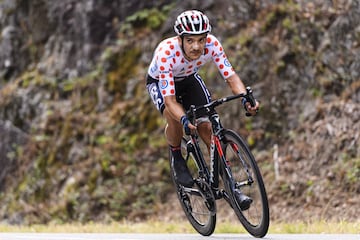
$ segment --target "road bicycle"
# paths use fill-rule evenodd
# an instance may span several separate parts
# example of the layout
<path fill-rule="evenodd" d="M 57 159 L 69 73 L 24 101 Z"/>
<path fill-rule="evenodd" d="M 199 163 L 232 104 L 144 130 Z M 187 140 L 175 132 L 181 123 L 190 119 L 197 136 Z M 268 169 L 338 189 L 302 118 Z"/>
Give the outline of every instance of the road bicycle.
<path fill-rule="evenodd" d="M 191 106 L 186 114 L 190 121 L 195 124 L 196 118 L 196 114 L 199 110 L 204 109 L 210 120 L 212 127 L 212 133 L 209 164 L 207 162 L 201 149 L 198 135 L 196 131 L 188 135 L 183 136 L 181 146 L 182 154 L 193 177 L 194 183 L 193 187 L 186 187 L 175 182 L 174 161 L 170 152 L 171 169 L 171 173 L 176 189 L 178 198 L 187 218 L 196 231 L 202 235 L 209 236 L 215 231 L 217 207 L 216 201 L 220 199 L 225 199 L 233 209 L 236 215 L 246 230 L 255 237 L 264 237 L 267 233 L 269 225 L 269 209 L 266 191 L 260 171 L 254 157 L 245 142 L 235 131 L 223 128 L 219 116 L 214 109 L 223 103 L 243 97 L 253 106 L 255 106 L 255 101 L 250 87 L 246 87 L 247 93 L 230 96 L 212 101 L 207 104 L 199 106 Z M 247 210 L 242 211 L 234 195 L 236 189 L 250 197 L 253 201 Z"/>

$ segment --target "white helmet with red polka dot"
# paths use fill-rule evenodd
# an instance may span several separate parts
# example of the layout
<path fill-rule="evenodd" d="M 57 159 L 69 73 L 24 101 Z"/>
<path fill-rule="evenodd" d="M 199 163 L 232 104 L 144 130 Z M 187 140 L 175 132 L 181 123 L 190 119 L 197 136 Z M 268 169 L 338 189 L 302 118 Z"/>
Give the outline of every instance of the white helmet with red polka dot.
<path fill-rule="evenodd" d="M 207 33 L 211 31 L 211 26 L 209 22 L 209 20 L 207 16 L 201 12 L 197 10 L 189 10 L 180 14 L 177 18 L 175 22 L 174 29 L 177 35 L 181 36 L 185 34 L 189 34 L 196 35 Z"/>

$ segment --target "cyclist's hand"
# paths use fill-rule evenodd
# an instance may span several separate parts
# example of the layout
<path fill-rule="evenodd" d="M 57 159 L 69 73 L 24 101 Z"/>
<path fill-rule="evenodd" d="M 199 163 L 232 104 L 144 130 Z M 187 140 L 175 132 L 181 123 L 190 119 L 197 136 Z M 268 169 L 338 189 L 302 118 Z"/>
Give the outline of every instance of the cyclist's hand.
<path fill-rule="evenodd" d="M 253 108 L 250 103 L 251 102 L 245 101 L 247 100 L 243 101 L 243 103 L 244 107 L 247 113 L 248 113 L 247 116 L 252 116 L 256 115 L 259 109 L 260 104 L 255 98 L 255 105 Z"/>
<path fill-rule="evenodd" d="M 182 116 L 180 121 L 184 128 L 185 133 L 186 135 L 190 135 L 192 130 L 196 130 L 196 126 L 193 125 L 186 116 L 185 114 L 184 116 Z"/>
<path fill-rule="evenodd" d="M 252 107 L 250 103 L 247 102 L 246 105 L 247 110 L 252 116 L 256 115 L 259 109 L 259 105 L 260 105 L 258 101 L 256 99 L 255 102 L 256 103 L 254 107 Z"/>

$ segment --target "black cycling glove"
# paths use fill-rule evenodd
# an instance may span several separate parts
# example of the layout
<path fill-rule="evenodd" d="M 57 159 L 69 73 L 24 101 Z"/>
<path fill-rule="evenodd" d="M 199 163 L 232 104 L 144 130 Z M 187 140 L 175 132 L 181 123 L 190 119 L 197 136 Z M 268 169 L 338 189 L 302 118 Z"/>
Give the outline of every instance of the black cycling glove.
<path fill-rule="evenodd" d="M 185 133 L 186 135 L 190 135 L 191 133 L 191 131 L 188 125 L 190 124 L 190 122 L 186 115 L 185 115 L 181 117 L 180 121 L 184 128 Z"/>
<path fill-rule="evenodd" d="M 252 116 L 251 115 L 248 110 L 246 104 L 248 102 L 246 98 L 244 98 L 246 97 L 242 98 L 242 103 L 244 108 L 246 112 L 245 115 L 248 117 Z"/>
<path fill-rule="evenodd" d="M 248 111 L 248 110 L 246 106 L 247 100 L 245 97 L 243 98 L 241 99 L 243 100 L 241 100 L 244 108 L 247 113 Z"/>

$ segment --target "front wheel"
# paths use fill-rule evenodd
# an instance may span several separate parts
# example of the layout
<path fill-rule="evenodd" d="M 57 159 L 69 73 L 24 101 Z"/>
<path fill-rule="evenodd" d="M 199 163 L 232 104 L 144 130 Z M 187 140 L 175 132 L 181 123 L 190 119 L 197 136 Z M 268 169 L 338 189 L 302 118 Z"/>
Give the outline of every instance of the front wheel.
<path fill-rule="evenodd" d="M 226 165 L 229 166 L 233 181 L 228 179 L 224 179 L 225 185 L 227 185 L 226 190 L 231 199 L 231 204 L 237 216 L 244 227 L 250 234 L 256 237 L 264 237 L 267 233 L 269 225 L 269 209 L 267 196 L 262 177 L 256 162 L 249 149 L 242 138 L 236 133 L 230 130 L 226 130 L 224 134 L 225 137 L 222 146 L 225 158 L 227 161 Z M 237 189 L 252 199 L 253 201 L 249 209 L 242 211 L 237 202 L 233 192 L 234 189 Z"/>

